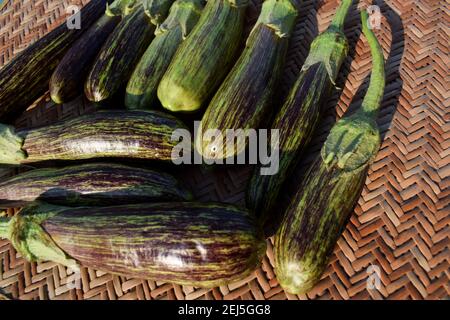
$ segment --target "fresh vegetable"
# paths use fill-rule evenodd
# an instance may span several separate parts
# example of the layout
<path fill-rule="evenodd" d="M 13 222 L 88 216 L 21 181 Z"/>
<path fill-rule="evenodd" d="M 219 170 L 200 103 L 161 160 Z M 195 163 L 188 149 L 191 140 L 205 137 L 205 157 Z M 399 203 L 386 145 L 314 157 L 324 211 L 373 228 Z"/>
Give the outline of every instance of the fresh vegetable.
<path fill-rule="evenodd" d="M 382 100 L 385 84 L 384 59 L 382 50 L 373 32 L 368 26 L 368 16 L 367 11 L 361 12 L 363 32 L 370 44 L 373 60 L 373 68 L 369 87 L 360 109 L 351 115 L 345 115 L 333 128 L 318 158 L 309 169 L 287 211 L 280 228 L 275 237 L 275 259 L 277 278 L 282 287 L 289 292 L 295 294 L 307 292 L 318 282 L 327 265 L 328 260 L 346 224 L 359 197 L 365 182 L 368 169 L 375 157 L 380 147 L 380 134 L 375 120 Z"/>
<path fill-rule="evenodd" d="M 231 68 L 239 48 L 243 33 L 245 10 L 248 4 L 248 0 L 209 0 L 198 22 L 187 39 L 181 44 L 160 83 L 158 89 L 158 97 L 164 107 L 169 110 L 174 111 L 192 112 L 197 110 L 212 96 Z"/>
<path fill-rule="evenodd" d="M 94 158 L 107 158 L 116 157 L 168 161 L 172 160 L 172 148 L 177 145 L 179 141 L 172 141 L 171 137 L 174 130 L 181 129 L 187 130 L 183 123 L 174 117 L 161 112 L 153 111 L 126 112 L 122 111 L 102 111 L 35 129 L 27 130 L 15 133 L 12 127 L 0 124 L 0 164 L 19 164 L 50 160 L 78 160 Z"/>
<path fill-rule="evenodd" d="M 109 35 L 120 21 L 120 17 L 116 16 L 109 16 L 105 14 L 70 48 L 54 72 L 50 80 L 50 96 L 55 103 L 60 104 L 70 101 L 83 93 L 83 84 L 91 66 L 101 47 Z"/>
<path fill-rule="evenodd" d="M 186 189 L 172 176 L 168 174 L 151 170 L 131 167 L 123 165 L 106 163 L 93 163 L 56 169 L 50 168 L 32 170 L 13 177 L 0 183 L 0 208 L 21 207 L 36 200 L 45 201 L 49 203 L 73 206 L 99 206 L 142 203 L 146 202 L 172 200 L 182 201 L 192 199 L 191 193 Z"/>
<path fill-rule="evenodd" d="M 107 207 L 67 208 L 41 204 L 31 205 L 12 218 L 0 218 L 0 237 L 9 239 L 22 256 L 31 261 L 50 260 L 76 269 L 79 263 L 85 266 L 124 276 L 146 279 L 154 279 L 186 285 L 202 287 L 214 287 L 244 278 L 256 268 L 265 252 L 265 241 L 254 223 L 253 216 L 246 211 L 230 205 L 209 203 L 185 203 L 162 203 Z"/>
<path fill-rule="evenodd" d="M 148 18 L 145 14 L 142 5 L 136 5 L 134 11 L 125 17 L 123 19 L 108 38 L 101 49 L 91 70 L 87 78 L 85 85 L 85 93 L 87 98 L 94 102 L 100 102 L 112 97 L 116 93 L 127 83 L 136 65 L 153 38 L 154 26 L 148 22 Z"/>
<path fill-rule="evenodd" d="M 51 76 L 60 61 L 64 56 L 66 52 L 81 35 L 96 21 L 100 18 L 105 9 L 107 0 L 93 0 L 83 7 L 79 13 L 81 18 L 81 29 L 71 29 L 69 30 L 66 23 L 61 25 L 33 44 L 26 49 L 0 70 L 0 121 L 4 123 L 13 121 L 15 117 L 19 115 L 24 111 L 38 98 L 48 90 L 48 83 Z"/>
<path fill-rule="evenodd" d="M 163 24 L 158 27 L 155 33 L 155 38 L 147 49 L 134 71 L 128 84 L 126 91 L 125 103 L 128 109 L 150 109 L 157 98 L 157 88 L 160 81 L 167 69 L 177 49 L 198 21 L 203 7 L 203 0 L 177 0 L 170 9 L 170 14 Z"/>
<path fill-rule="evenodd" d="M 342 64 L 348 52 L 348 43 L 343 30 L 345 18 L 353 0 L 343 0 L 331 24 L 326 31 L 317 37 L 312 43 L 310 52 L 301 71 L 298 79 L 292 88 L 283 106 L 276 116 L 271 128 L 279 130 L 279 172 L 274 175 L 260 175 L 260 167 L 255 168 L 247 193 L 247 207 L 257 215 L 262 223 L 270 223 L 269 214 L 274 207 L 281 188 L 290 171 L 294 167 L 299 156 L 309 142 L 319 122 L 324 111 L 324 105 L 330 94 Z"/>
<path fill-rule="evenodd" d="M 297 15 L 297 9 L 292 0 L 266 0 L 263 4 L 261 13 L 247 41 L 246 48 L 210 103 L 203 117 L 196 143 L 197 151 L 208 159 L 223 159 L 233 157 L 246 149 L 246 139 L 239 139 L 227 148 L 222 148 L 225 144 L 218 139 L 212 140 L 203 139 L 203 132 L 209 130 L 219 130 L 224 133 L 227 129 L 242 129 L 245 133 L 247 129 L 258 129 L 270 110 L 272 94 L 278 79 L 281 73 L 288 45 L 288 40 Z"/>
<path fill-rule="evenodd" d="M 155 24 L 153 25 L 158 25 L 162 23 L 166 18 L 169 13 L 169 11 L 171 7 L 175 0 L 143 0 L 143 4 L 145 11 L 146 15 L 150 18 L 151 23 Z"/>

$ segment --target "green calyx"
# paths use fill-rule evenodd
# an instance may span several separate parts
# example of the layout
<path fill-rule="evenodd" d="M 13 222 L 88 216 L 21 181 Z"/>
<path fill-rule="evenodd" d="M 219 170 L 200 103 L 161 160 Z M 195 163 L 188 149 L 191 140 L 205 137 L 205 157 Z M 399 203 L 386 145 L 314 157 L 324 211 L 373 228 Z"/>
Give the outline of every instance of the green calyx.
<path fill-rule="evenodd" d="M 375 120 L 357 111 L 354 115 L 342 118 L 332 129 L 322 149 L 321 154 L 323 160 L 328 166 L 336 165 L 341 169 L 348 172 L 357 170 L 371 163 L 374 159 L 380 147 L 381 141 L 380 133 Z"/>
<path fill-rule="evenodd" d="M 336 165 L 341 169 L 347 172 L 357 170 L 371 163 L 374 159 L 381 145 L 381 139 L 378 127 L 375 120 L 377 116 L 378 110 L 381 104 L 385 86 L 384 63 L 384 59 L 381 48 L 373 32 L 368 25 L 368 14 L 364 10 L 361 14 L 363 27 L 363 31 L 368 40 L 371 50 L 373 62 L 372 74 L 368 90 L 361 107 L 355 114 L 342 118 L 332 129 L 322 150 L 321 156 L 324 162 L 329 165 Z"/>
<path fill-rule="evenodd" d="M 0 165 L 16 165 L 20 164 L 22 160 L 26 159 L 26 153 L 22 150 L 23 140 L 20 136 L 15 133 L 15 129 L 11 126 L 0 124 Z"/>
<path fill-rule="evenodd" d="M 263 4 L 261 12 L 257 21 L 253 29 L 254 30 L 261 24 L 266 25 L 266 26 L 275 30 L 276 35 L 280 37 L 280 38 L 289 37 L 293 28 L 298 12 L 296 7 L 291 0 L 265 0 Z"/>
<path fill-rule="evenodd" d="M 158 25 L 162 23 L 167 16 L 172 5 L 174 1 L 175 0 L 143 0 L 143 4 L 145 12 L 150 18 L 151 23 L 155 25 Z"/>
<path fill-rule="evenodd" d="M 23 257 L 29 261 L 52 261 L 70 267 L 75 270 L 79 267 L 77 262 L 69 257 L 53 240 L 41 226 L 44 221 L 56 215 L 66 208 L 44 204 L 34 204 L 23 209 L 16 215 L 11 218 L 0 217 L 0 238 L 9 239 L 14 247 Z"/>
<path fill-rule="evenodd" d="M 343 62 L 348 53 L 349 48 L 348 41 L 343 31 L 344 23 L 347 14 L 352 3 L 352 0 L 343 0 L 336 13 L 333 20 L 327 30 L 321 34 L 312 42 L 310 52 L 302 68 L 303 72 L 316 63 L 324 63 L 332 83 L 335 84 L 338 73 Z"/>
<path fill-rule="evenodd" d="M 111 5 L 107 4 L 105 14 L 109 16 L 126 16 L 132 13 L 138 6 L 142 4 L 142 0 L 115 0 Z"/>
<path fill-rule="evenodd" d="M 182 31 L 183 38 L 184 40 L 191 31 L 198 21 L 202 12 L 204 0 L 177 0 L 170 9 L 169 15 L 165 21 L 156 29 L 155 34 L 157 36 L 169 31 L 175 28 L 180 27 Z"/>

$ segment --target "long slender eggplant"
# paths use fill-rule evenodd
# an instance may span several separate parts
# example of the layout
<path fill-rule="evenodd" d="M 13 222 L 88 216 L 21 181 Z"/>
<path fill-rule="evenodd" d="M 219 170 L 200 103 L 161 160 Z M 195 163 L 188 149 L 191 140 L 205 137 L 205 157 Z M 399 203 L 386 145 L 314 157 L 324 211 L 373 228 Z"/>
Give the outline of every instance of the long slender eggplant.
<path fill-rule="evenodd" d="M 187 201 L 192 199 L 191 193 L 179 183 L 177 179 L 166 173 L 150 170 L 109 163 L 94 163 L 67 167 L 58 169 L 52 168 L 36 169 L 15 176 L 0 183 L 0 208 L 22 207 L 28 203 L 35 201 L 43 201 L 54 204 L 69 206 L 104 206 L 174 200 L 179 201 Z"/>
<path fill-rule="evenodd" d="M 343 0 L 329 28 L 313 41 L 310 52 L 302 69 L 298 79 L 292 88 L 284 105 L 276 116 L 271 128 L 279 131 L 279 172 L 274 175 L 260 175 L 260 167 L 255 168 L 247 193 L 247 207 L 257 215 L 262 223 L 270 222 L 269 214 L 273 208 L 283 184 L 287 177 L 290 170 L 294 167 L 299 156 L 309 142 L 319 122 L 324 111 L 324 105 L 331 92 L 343 61 L 347 55 L 348 49 L 348 42 L 343 31 L 344 21 L 353 0 Z"/>
<path fill-rule="evenodd" d="M 15 165 L 50 160 L 78 160 L 96 158 L 125 158 L 169 161 L 176 159 L 177 155 L 172 155 L 172 149 L 179 143 L 172 140 L 172 135 L 177 128 L 187 130 L 184 124 L 173 116 L 155 111 L 123 112 L 125 111 L 102 111 L 92 114 L 81 116 L 77 118 L 58 122 L 54 124 L 34 129 L 15 132 L 14 128 L 0 124 L 0 164 L 8 164 Z"/>
<path fill-rule="evenodd" d="M 237 141 L 227 146 L 219 139 L 209 140 L 203 138 L 203 133 L 209 130 L 219 130 L 224 132 L 228 129 L 240 129 L 244 132 L 249 129 L 256 129 L 260 127 L 270 110 L 272 96 L 283 66 L 288 46 L 289 37 L 297 15 L 296 3 L 291 0 L 266 0 L 263 4 L 261 13 L 247 41 L 246 48 L 210 103 L 202 119 L 196 143 L 197 151 L 208 159 L 224 159 L 233 157 L 246 149 L 246 137 L 237 137 Z"/>
<path fill-rule="evenodd" d="M 76 269 L 80 263 L 85 266 L 115 274 L 144 279 L 154 279 L 186 285 L 202 287 L 214 287 L 245 278 L 256 268 L 265 252 L 266 244 L 261 232 L 255 225 L 254 217 L 246 211 L 230 205 L 209 203 L 182 203 L 160 203 L 98 208 L 92 207 L 70 208 L 39 204 L 31 205 L 12 218 L 0 218 L 0 237 L 9 239 L 22 256 L 31 261 L 50 260 Z"/>
<path fill-rule="evenodd" d="M 373 32 L 368 26 L 368 13 L 364 10 L 361 14 L 363 32 L 367 39 L 372 52 L 373 68 L 369 88 L 360 108 L 353 115 L 345 115 L 333 128 L 329 135 L 320 155 L 309 169 L 290 205 L 275 238 L 275 259 L 277 278 L 282 287 L 289 292 L 295 294 L 307 292 L 318 282 L 326 267 L 330 256 L 350 216 L 363 188 L 369 167 L 377 155 L 381 141 L 379 129 L 375 120 L 382 101 L 385 85 L 384 61 L 383 52 Z"/>
<path fill-rule="evenodd" d="M 155 25 L 160 25 L 165 20 L 168 15 L 172 5 L 173 4 L 175 0 L 143 0 L 143 4 L 146 15 L 150 18 L 151 23 Z"/>
<path fill-rule="evenodd" d="M 134 71 L 128 83 L 126 91 L 125 104 L 128 109 L 149 109 L 157 99 L 157 88 L 173 57 L 178 47 L 191 31 L 200 17 L 203 6 L 203 0 L 178 0 L 172 5 L 168 18 L 157 29 L 155 33 L 155 38 L 147 49 Z"/>
<path fill-rule="evenodd" d="M 70 101 L 83 93 L 83 83 L 95 58 L 104 42 L 121 19 L 117 16 L 110 16 L 104 15 L 72 46 L 61 61 L 50 79 L 50 94 L 51 98 L 55 103 L 60 104 Z"/>
<path fill-rule="evenodd" d="M 54 102 L 60 104 L 72 100 L 83 93 L 83 84 L 92 65 L 103 44 L 120 21 L 122 17 L 128 14 L 136 4 L 136 0 L 117 0 L 108 6 L 105 14 L 86 31 L 83 35 L 67 52 L 54 72 L 50 80 L 50 96 Z"/>
<path fill-rule="evenodd" d="M 104 12 L 107 2 L 106 0 L 93 0 L 82 8 L 79 14 L 81 18 L 81 29 L 68 29 L 66 22 L 61 25 L 33 44 L 31 45 L 0 70 L 0 121 L 4 123 L 10 122 L 28 108 L 33 102 L 47 91 L 50 77 L 60 61 L 64 56 L 66 52 L 81 35 L 88 30 L 93 23 L 99 19 Z"/>
<path fill-rule="evenodd" d="M 125 17 L 123 19 L 108 38 L 101 49 L 87 77 L 84 89 L 86 97 L 91 101 L 96 102 L 101 102 L 113 97 L 128 81 L 136 65 L 153 38 L 155 27 L 148 21 L 148 17 L 145 14 L 142 5 L 136 5 L 134 11 Z"/>
<path fill-rule="evenodd" d="M 198 22 L 187 39 L 181 44 L 160 83 L 158 89 L 158 97 L 164 108 L 176 112 L 190 112 L 197 111 L 214 93 L 232 67 L 239 49 L 243 33 L 245 13 L 249 0 L 209 0 Z"/>

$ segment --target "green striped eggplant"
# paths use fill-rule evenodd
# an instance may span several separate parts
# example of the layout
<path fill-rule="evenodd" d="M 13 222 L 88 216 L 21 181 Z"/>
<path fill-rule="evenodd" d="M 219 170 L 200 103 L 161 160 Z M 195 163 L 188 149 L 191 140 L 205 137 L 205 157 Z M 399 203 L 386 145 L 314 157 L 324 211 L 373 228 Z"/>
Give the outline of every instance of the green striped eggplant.
<path fill-rule="evenodd" d="M 107 2 L 106 0 L 92 0 L 87 5 L 83 7 L 79 13 L 81 18 L 81 29 L 71 29 L 69 30 L 66 23 L 61 25 L 31 45 L 23 51 L 4 67 L 0 69 L 0 121 L 4 123 L 11 122 L 24 111 L 38 98 L 48 90 L 48 85 L 50 77 L 60 61 L 64 56 L 66 52 L 73 44 L 93 23 L 99 19 L 104 12 Z"/>
<path fill-rule="evenodd" d="M 155 38 L 147 49 L 134 71 L 127 85 L 125 100 L 125 104 L 128 109 L 147 109 L 152 107 L 157 98 L 157 88 L 175 53 L 180 44 L 187 36 L 198 21 L 203 7 L 203 0 L 177 0 L 170 9 L 170 14 L 166 20 L 157 29 L 155 33 Z"/>
<path fill-rule="evenodd" d="M 360 108 L 351 115 L 345 115 L 333 128 L 319 156 L 309 169 L 290 205 L 275 238 L 274 250 L 277 279 L 285 290 L 294 294 L 307 292 L 319 281 L 327 265 L 330 256 L 359 198 L 366 179 L 368 169 L 376 156 L 380 147 L 381 139 L 376 119 L 383 97 L 385 85 L 384 59 L 382 50 L 373 32 L 368 26 L 368 14 L 363 10 L 362 15 L 363 32 L 367 39 L 372 52 L 373 68 L 369 88 Z"/>
<path fill-rule="evenodd" d="M 70 206 L 100 206 L 141 203 L 156 201 L 187 201 L 192 199 L 191 193 L 180 184 L 178 180 L 169 174 L 152 170 L 132 167 L 119 164 L 105 163 L 94 163 L 60 168 L 48 168 L 31 170 L 0 182 L 0 208 L 21 207 L 32 201 L 44 201 L 48 203 Z"/>
<path fill-rule="evenodd" d="M 324 106 L 331 93 L 340 68 L 348 52 L 348 42 L 343 30 L 345 18 L 353 0 L 343 0 L 333 20 L 328 29 L 316 38 L 312 43 L 310 52 L 301 71 L 298 79 L 292 88 L 283 106 L 276 116 L 271 128 L 279 131 L 279 171 L 274 175 L 260 175 L 260 167 L 255 168 L 247 193 L 247 207 L 257 215 L 262 223 L 272 223 L 269 215 L 275 204 L 281 188 L 290 171 L 295 165 L 301 153 L 308 144 L 318 125 L 324 111 Z"/>
<path fill-rule="evenodd" d="M 112 4 L 107 6 L 105 14 L 86 31 L 83 35 L 67 52 L 54 72 L 50 80 L 50 96 L 55 103 L 60 104 L 70 101 L 83 93 L 83 84 L 92 65 L 96 57 L 104 43 L 117 25 L 121 20 L 122 16 L 128 15 L 132 10 L 135 5 L 139 3 L 135 0 L 115 0 Z"/>
<path fill-rule="evenodd" d="M 60 104 L 70 101 L 83 93 L 83 84 L 89 70 L 102 45 L 113 30 L 120 21 L 120 17 L 116 16 L 109 16 L 105 14 L 70 48 L 54 72 L 50 80 L 50 94 L 51 98 L 55 103 Z"/>
<path fill-rule="evenodd" d="M 185 285 L 201 287 L 213 287 L 223 285 L 246 277 L 258 266 L 265 251 L 266 244 L 261 232 L 255 225 L 253 216 L 245 210 L 229 205 L 212 203 L 173 202 L 109 207 L 94 207 L 70 208 L 39 204 L 31 205 L 12 218 L 0 218 L 0 238 L 9 239 L 22 256 L 31 261 L 50 260 L 76 269 L 78 264 L 111 273 L 136 278 L 153 279 Z"/>
<path fill-rule="evenodd" d="M 16 133 L 12 127 L 0 124 L 0 164 L 8 164 L 15 165 L 50 160 L 78 160 L 96 158 L 126 158 L 168 161 L 172 160 L 172 150 L 179 142 L 171 140 L 174 130 L 181 129 L 187 130 L 184 124 L 173 116 L 155 111 L 138 111 L 134 112 L 118 111 L 102 111 L 92 114 L 84 115 L 74 119 L 62 121 L 39 128 L 21 131 Z M 174 159 L 178 156 L 174 154 Z"/>
<path fill-rule="evenodd" d="M 226 76 L 235 61 L 235 57 L 238 53 L 243 35 L 245 12 L 249 0 L 208 0 L 198 23 L 186 40 L 181 44 L 158 87 L 158 97 L 164 108 L 174 112 L 192 112 L 198 110 L 210 98 Z"/>
<path fill-rule="evenodd" d="M 113 97 L 128 81 L 136 65 L 153 38 L 155 27 L 148 21 L 148 17 L 145 14 L 142 5 L 137 5 L 133 12 L 123 18 L 122 20 L 110 35 L 102 47 L 87 77 L 84 88 L 85 94 L 90 101 L 97 102 L 101 102 Z"/>
<path fill-rule="evenodd" d="M 168 15 L 172 5 L 173 4 L 175 0 L 143 0 L 143 4 L 146 15 L 150 18 L 151 23 L 155 25 L 159 25 L 160 24 L 165 20 Z"/>
<path fill-rule="evenodd" d="M 224 133 L 227 129 L 242 129 L 244 132 L 249 129 L 256 129 L 260 127 L 270 112 L 272 94 L 282 70 L 288 46 L 289 39 L 297 14 L 296 3 L 291 0 L 265 0 L 259 18 L 250 34 L 244 51 L 235 65 L 211 101 L 202 119 L 196 143 L 196 150 L 207 159 L 222 159 L 231 158 L 246 150 L 246 139 L 239 139 L 226 148 L 224 143 L 218 139 L 211 140 L 203 139 L 203 133 L 209 130 L 219 130 Z"/>

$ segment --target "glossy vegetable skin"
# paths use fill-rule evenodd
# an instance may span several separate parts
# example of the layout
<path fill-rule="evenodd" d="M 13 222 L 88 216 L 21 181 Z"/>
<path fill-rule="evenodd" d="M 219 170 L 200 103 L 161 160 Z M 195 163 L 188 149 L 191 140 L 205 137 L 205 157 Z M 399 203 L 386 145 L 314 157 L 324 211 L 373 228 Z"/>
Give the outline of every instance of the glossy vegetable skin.
<path fill-rule="evenodd" d="M 290 36 L 297 14 L 296 4 L 291 0 L 266 0 L 263 4 L 261 13 L 247 41 L 244 51 L 214 96 L 202 119 L 196 143 L 196 148 L 198 152 L 208 159 L 224 159 L 233 157 L 245 150 L 247 144 L 245 139 L 238 139 L 233 146 L 227 149 L 222 141 L 216 142 L 221 139 L 211 140 L 203 139 L 203 134 L 209 130 L 219 130 L 224 133 L 227 129 L 241 130 L 257 129 L 264 125 L 270 113 L 272 104 L 272 96 L 283 66 Z"/>
<path fill-rule="evenodd" d="M 141 203 L 146 202 L 172 200 L 180 201 L 193 199 L 191 193 L 186 189 L 172 176 L 166 173 L 150 170 L 109 163 L 95 163 L 59 168 L 51 168 L 37 169 L 17 175 L 0 183 L 0 208 L 20 207 L 37 200 L 55 204 L 70 206 L 100 206 Z"/>
<path fill-rule="evenodd" d="M 348 42 L 344 32 L 344 21 L 353 0 L 343 0 L 333 20 L 328 29 L 316 38 L 313 42 L 308 56 L 298 78 L 281 109 L 276 115 L 271 128 L 277 130 L 279 135 L 279 171 L 274 175 L 260 175 L 260 167 L 255 168 L 247 193 L 247 206 L 258 216 L 261 223 L 271 226 L 273 218 L 270 214 L 274 208 L 282 186 L 286 179 L 312 137 L 324 111 L 324 105 L 330 95 L 342 64 L 348 52 Z"/>
<path fill-rule="evenodd" d="M 128 83 L 126 91 L 125 104 L 128 109 L 148 109 L 152 108 L 157 100 L 157 88 L 173 57 L 178 47 L 187 36 L 198 21 L 203 7 L 203 0 L 177 0 L 171 8 L 169 17 L 157 29 L 155 33 L 155 38 L 145 52 L 135 69 Z"/>
<path fill-rule="evenodd" d="M 73 45 L 75 41 L 87 31 L 93 23 L 99 19 L 104 12 L 107 2 L 104 0 L 92 0 L 80 10 L 79 14 L 82 19 L 82 29 L 69 29 L 66 23 L 61 25 L 33 44 L 20 53 L 10 62 L 0 70 L 0 121 L 4 123 L 10 122 L 28 108 L 33 102 L 47 91 L 49 80 L 53 72 L 69 48 Z"/>
<path fill-rule="evenodd" d="M 101 49 L 87 77 L 84 89 L 86 97 L 91 101 L 96 102 L 101 102 L 112 98 L 128 81 L 136 65 L 153 38 L 155 28 L 148 20 L 141 5 L 137 5 L 133 12 L 128 15 L 121 21 L 108 38 Z"/>
<path fill-rule="evenodd" d="M 103 15 L 68 51 L 54 72 L 50 80 L 50 95 L 54 103 L 61 104 L 72 100 L 83 93 L 83 84 L 92 64 L 104 42 L 119 22 L 121 18 L 117 16 L 113 16 Z"/>
<path fill-rule="evenodd" d="M 248 0 L 209 0 L 205 7 L 199 21 L 187 39 L 181 44 L 160 83 L 158 89 L 158 97 L 164 108 L 174 112 L 193 112 L 198 110 L 215 92 L 233 65 L 240 46 L 243 33 L 245 10 L 248 4 Z"/>
<path fill-rule="evenodd" d="M 20 164 L 51 160 L 79 160 L 97 158 L 125 158 L 168 161 L 172 160 L 172 148 L 177 145 L 179 141 L 172 141 L 172 133 L 178 129 L 187 129 L 183 123 L 174 117 L 161 112 L 152 111 L 127 112 L 123 111 L 103 111 L 92 114 L 84 115 L 73 119 L 62 121 L 43 127 L 17 132 L 11 127 L 0 125 L 0 144 L 2 148 L 0 154 L 0 164 Z"/>
<path fill-rule="evenodd" d="M 381 140 L 379 130 L 375 121 L 382 101 L 385 85 L 384 61 L 383 52 L 372 30 L 368 28 L 368 12 L 362 11 L 362 18 L 363 31 L 370 45 L 373 59 L 373 68 L 369 88 L 360 108 L 353 115 L 345 115 L 333 128 L 329 135 L 320 155 L 309 169 L 297 192 L 292 200 L 280 227 L 275 237 L 275 259 L 277 278 L 284 289 L 293 294 L 304 293 L 310 290 L 318 282 L 326 267 L 330 256 L 359 198 L 366 179 L 368 169 L 375 158 L 380 147 Z"/>
<path fill-rule="evenodd" d="M 251 273 L 259 263 L 265 251 L 266 244 L 255 224 L 252 216 L 246 211 L 230 205 L 210 203 L 157 203 L 137 205 L 96 208 L 68 208 L 45 205 L 34 205 L 24 209 L 12 219 L 0 218 L 0 238 L 8 238 L 26 259 L 33 261 L 50 260 L 75 268 L 79 264 L 107 272 L 135 278 L 150 279 L 208 288 L 223 285 L 243 278 Z"/>

